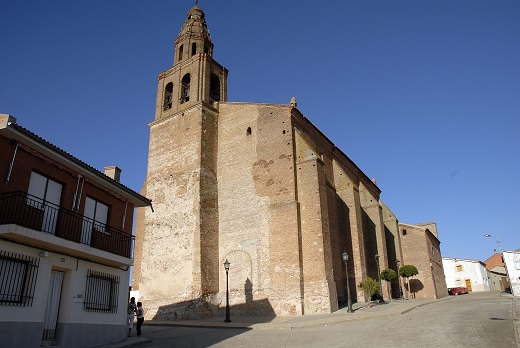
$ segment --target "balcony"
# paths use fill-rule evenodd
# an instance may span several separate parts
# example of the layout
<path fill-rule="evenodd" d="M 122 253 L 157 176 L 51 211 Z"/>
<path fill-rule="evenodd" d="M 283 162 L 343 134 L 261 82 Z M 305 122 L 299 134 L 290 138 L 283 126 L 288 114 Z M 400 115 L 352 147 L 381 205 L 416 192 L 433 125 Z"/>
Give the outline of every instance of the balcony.
<path fill-rule="evenodd" d="M 64 208 L 47 202 L 23 192 L 11 192 L 0 195 L 0 225 L 12 224 L 53 236 L 76 243 L 126 258 L 132 258 L 134 236 Z"/>

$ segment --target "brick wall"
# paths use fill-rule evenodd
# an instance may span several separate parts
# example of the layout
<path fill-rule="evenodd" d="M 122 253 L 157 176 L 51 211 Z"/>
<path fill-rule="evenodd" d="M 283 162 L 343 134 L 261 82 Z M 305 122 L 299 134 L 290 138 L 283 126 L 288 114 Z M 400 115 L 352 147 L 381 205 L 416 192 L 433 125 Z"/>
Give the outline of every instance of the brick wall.
<path fill-rule="evenodd" d="M 31 173 L 34 171 L 55 181 L 62 185 L 61 206 L 67 209 L 72 209 L 75 194 L 78 181 L 77 173 L 63 166 L 35 151 L 23 146 L 19 146 L 16 155 L 10 176 L 9 182 L 6 183 L 9 167 L 12 160 L 16 147 L 16 143 L 8 140 L 6 137 L 0 136 L 0 176 L 0 193 L 17 191 L 28 192 Z M 87 196 L 106 204 L 109 208 L 108 224 L 117 229 L 121 229 L 128 234 L 132 234 L 133 209 L 133 205 L 129 203 L 127 208 L 125 202 L 116 197 L 106 190 L 90 181 L 85 181 L 80 200 L 80 208 L 78 212 L 82 215 L 85 204 L 85 200 Z M 122 218 L 125 210 L 125 206 L 127 210 L 124 230 L 122 227 Z"/>

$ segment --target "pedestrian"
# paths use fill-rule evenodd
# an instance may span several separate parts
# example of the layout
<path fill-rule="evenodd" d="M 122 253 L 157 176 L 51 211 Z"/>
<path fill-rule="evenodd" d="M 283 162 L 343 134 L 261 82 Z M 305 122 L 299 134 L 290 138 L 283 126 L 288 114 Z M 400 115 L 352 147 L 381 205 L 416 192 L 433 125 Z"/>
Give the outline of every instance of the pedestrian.
<path fill-rule="evenodd" d="M 134 320 L 137 309 L 135 302 L 135 298 L 133 296 L 130 300 L 130 303 L 128 304 L 127 315 L 128 335 L 129 338 L 131 335 L 131 331 L 133 327 Z"/>
<path fill-rule="evenodd" d="M 137 332 L 137 336 L 141 336 L 141 327 L 144 321 L 144 310 L 141 302 L 137 302 L 137 312 L 136 310 L 137 316 L 137 323 L 136 328 Z"/>

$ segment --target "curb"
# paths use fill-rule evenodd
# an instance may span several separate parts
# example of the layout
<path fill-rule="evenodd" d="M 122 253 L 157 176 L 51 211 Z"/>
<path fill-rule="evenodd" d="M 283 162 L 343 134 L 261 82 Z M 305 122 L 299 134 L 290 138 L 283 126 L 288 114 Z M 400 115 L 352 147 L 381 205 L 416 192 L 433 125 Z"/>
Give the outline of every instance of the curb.
<path fill-rule="evenodd" d="M 518 318 L 517 317 L 516 306 L 517 306 L 516 302 L 517 302 L 515 298 L 512 298 L 512 305 L 513 319 L 513 323 L 515 334 L 516 347 L 519 348 L 520 348 L 520 319 Z"/>
<path fill-rule="evenodd" d="M 196 323 L 176 322 L 159 322 L 151 324 L 155 326 L 174 327 L 208 328 L 229 329 L 260 330 L 296 330 L 317 327 L 321 327 L 345 324 L 351 321 L 359 321 L 396 316 L 405 314 L 413 310 L 432 303 L 436 303 L 437 300 L 415 305 L 413 307 L 401 310 L 396 309 L 393 311 L 383 311 L 374 313 L 370 313 L 366 315 L 362 312 L 357 315 L 339 315 L 335 317 L 316 319 L 311 320 L 307 322 L 295 323 L 288 322 L 274 323 L 240 323 L 240 322 L 224 324 L 220 322 L 200 322 Z M 447 297 L 439 300 L 447 300 L 451 298 Z"/>

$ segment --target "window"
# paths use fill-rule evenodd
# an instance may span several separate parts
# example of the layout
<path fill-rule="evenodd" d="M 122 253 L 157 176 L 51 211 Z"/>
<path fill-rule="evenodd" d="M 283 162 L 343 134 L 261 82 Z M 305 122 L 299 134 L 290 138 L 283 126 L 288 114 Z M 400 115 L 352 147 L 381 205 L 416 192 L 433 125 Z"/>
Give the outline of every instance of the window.
<path fill-rule="evenodd" d="M 35 172 L 32 171 L 29 185 L 27 201 L 27 205 L 44 211 L 43 218 L 43 222 L 41 228 L 42 231 L 54 234 L 58 220 L 59 206 L 61 202 L 62 185 L 46 177 Z"/>
<path fill-rule="evenodd" d="M 406 229 L 403 229 L 402 231 L 402 235 L 407 235 L 407 233 Z"/>
<path fill-rule="evenodd" d="M 32 306 L 37 276 L 37 272 L 39 265 L 39 259 L 37 258 L 4 251 L 0 251 L 0 305 L 23 306 Z"/>
<path fill-rule="evenodd" d="M 210 99 L 214 100 L 215 101 L 220 101 L 220 81 L 219 77 L 215 74 L 211 74 L 210 85 Z"/>
<path fill-rule="evenodd" d="M 93 199 L 86 196 L 85 204 L 81 238 L 80 243 L 90 245 L 92 241 L 92 232 L 95 231 L 99 232 L 108 233 L 107 221 L 108 215 L 108 206 Z"/>
<path fill-rule="evenodd" d="M 173 82 L 172 84 L 171 82 L 166 85 L 164 93 L 164 98 L 163 109 L 164 111 L 168 110 L 172 108 L 172 104 L 173 86 Z"/>
<path fill-rule="evenodd" d="M 182 44 L 179 48 L 178 61 L 181 61 L 183 58 L 183 46 Z"/>
<path fill-rule="evenodd" d="M 191 54 L 192 56 L 196 54 L 196 45 L 197 47 L 196 43 L 192 43 L 192 50 Z"/>
<path fill-rule="evenodd" d="M 85 311 L 103 312 L 110 313 L 117 313 L 118 301 L 119 278 L 120 277 L 92 270 L 88 270 L 86 288 L 85 292 L 84 307 Z"/>
<path fill-rule="evenodd" d="M 246 131 L 247 136 L 248 135 L 251 135 L 252 133 L 251 127 L 248 127 Z"/>
<path fill-rule="evenodd" d="M 84 216 L 87 218 L 92 219 L 93 229 L 97 231 L 101 231 L 105 232 L 107 229 L 108 208 L 108 206 L 93 199 L 86 196 Z"/>
<path fill-rule="evenodd" d="M 463 266 L 461 265 L 456 265 L 456 271 L 458 272 L 462 272 L 463 270 Z"/>
<path fill-rule="evenodd" d="M 181 103 L 188 102 L 190 97 L 190 74 L 186 74 L 182 79 L 181 101 Z"/>
<path fill-rule="evenodd" d="M 35 172 L 32 171 L 29 185 L 28 194 L 32 196 L 27 198 L 27 204 L 40 209 L 44 209 L 44 205 L 43 202 L 45 201 L 59 206 L 61 198 L 62 185 L 50 179 Z"/>

